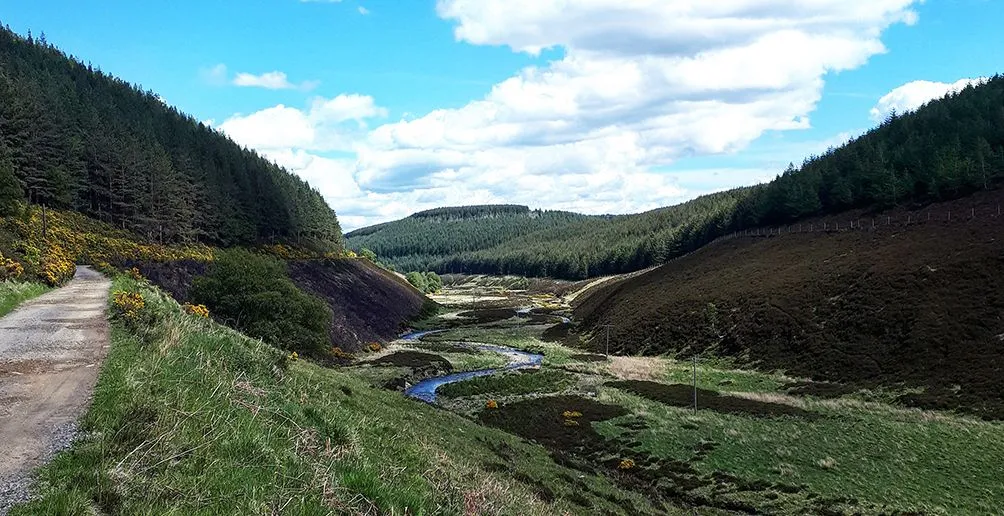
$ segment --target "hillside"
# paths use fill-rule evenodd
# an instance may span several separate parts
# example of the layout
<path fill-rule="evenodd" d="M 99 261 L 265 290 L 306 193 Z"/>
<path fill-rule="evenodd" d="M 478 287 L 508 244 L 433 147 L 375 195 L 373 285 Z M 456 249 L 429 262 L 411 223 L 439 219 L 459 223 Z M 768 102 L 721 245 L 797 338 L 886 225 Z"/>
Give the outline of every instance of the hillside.
<path fill-rule="evenodd" d="M 199 242 L 221 246 L 248 245 L 266 241 L 290 241 L 327 250 L 340 249 L 341 233 L 336 215 L 308 183 L 163 102 L 156 94 L 108 75 L 69 56 L 42 40 L 27 39 L 0 27 L 0 214 L 10 213 L 18 201 L 58 209 L 73 210 L 157 242 Z"/>
<path fill-rule="evenodd" d="M 575 314 L 593 350 L 605 346 L 605 328 L 609 325 L 611 351 L 620 354 L 699 356 L 704 360 L 728 359 L 737 365 L 768 371 L 783 370 L 789 375 L 849 384 L 851 391 L 861 388 L 883 390 L 907 404 L 932 408 L 955 408 L 989 418 L 1004 419 L 1004 348 L 1000 345 L 1004 334 L 1004 266 L 1001 243 L 1004 238 L 1004 219 L 999 215 L 1004 191 L 997 190 L 945 203 L 936 203 L 917 210 L 896 209 L 876 216 L 860 211 L 804 223 L 769 237 L 725 240 L 641 275 L 601 285 L 576 300 Z"/>
<path fill-rule="evenodd" d="M 876 210 L 955 199 L 999 184 L 1004 176 L 1004 77 L 997 76 L 978 86 L 970 86 L 960 92 L 932 102 L 913 113 L 892 116 L 875 129 L 841 147 L 805 161 L 800 168 L 793 165 L 768 184 L 706 196 L 684 204 L 641 214 L 611 217 L 571 217 L 567 224 L 537 229 L 523 222 L 504 218 L 489 222 L 476 219 L 448 224 L 416 217 L 350 233 L 347 244 L 356 249 L 380 242 L 379 249 L 371 247 L 381 258 L 409 269 L 427 268 L 440 273 L 456 272 L 542 276 L 575 279 L 640 270 L 688 253 L 719 237 L 735 232 L 769 225 L 786 224 L 855 209 Z M 397 246 L 383 245 L 380 236 L 406 243 Z M 503 235 L 516 231 L 515 226 L 521 227 L 518 239 Z M 443 249 L 454 249 L 454 254 L 443 256 Z"/>
<path fill-rule="evenodd" d="M 523 211 L 491 216 L 472 214 L 464 216 L 429 217 L 425 211 L 401 220 L 358 230 L 347 234 L 347 246 L 357 251 L 366 248 L 375 252 L 381 260 L 403 270 L 433 270 L 440 273 L 505 274 L 576 279 L 640 269 L 665 260 L 673 251 L 665 247 L 667 242 L 678 242 L 687 237 L 692 226 L 728 212 L 747 194 L 746 188 L 702 197 L 680 205 L 628 216 L 590 216 L 564 212 L 534 211 L 521 207 Z M 446 214 L 469 207 L 437 209 L 431 212 Z M 480 207 L 485 210 L 495 210 L 499 207 Z"/>
<path fill-rule="evenodd" d="M 442 270 L 442 264 L 451 257 L 512 244 L 516 240 L 522 241 L 529 234 L 550 229 L 561 231 L 577 222 L 594 218 L 566 212 L 533 210 L 525 206 L 503 205 L 485 205 L 434 209 L 414 214 L 404 219 L 357 230 L 346 234 L 347 246 L 356 251 L 367 249 L 374 251 L 382 261 L 402 271 L 438 269 Z"/>

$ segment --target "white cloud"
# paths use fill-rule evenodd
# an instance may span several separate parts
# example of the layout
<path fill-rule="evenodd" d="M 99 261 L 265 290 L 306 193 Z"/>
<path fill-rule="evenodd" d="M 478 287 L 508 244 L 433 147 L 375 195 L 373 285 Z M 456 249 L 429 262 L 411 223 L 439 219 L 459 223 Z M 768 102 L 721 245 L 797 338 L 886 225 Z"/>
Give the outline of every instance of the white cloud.
<path fill-rule="evenodd" d="M 359 6 L 358 8 L 358 12 L 362 15 L 366 15 L 370 14 L 370 10 L 363 6 Z"/>
<path fill-rule="evenodd" d="M 492 87 L 484 97 L 455 109 L 441 109 L 377 127 L 351 145 L 358 158 L 350 168 L 359 197 L 333 204 L 341 214 L 371 223 L 436 205 L 483 202 L 511 202 L 594 213 L 637 211 L 671 204 L 710 190 L 745 184 L 773 175 L 759 169 L 708 172 L 674 170 L 673 164 L 682 158 L 737 153 L 766 133 L 807 129 L 828 73 L 859 68 L 873 55 L 886 52 L 880 36 L 890 24 L 916 24 L 915 0 L 575 0 L 437 0 L 437 14 L 454 23 L 457 40 L 476 45 L 506 46 L 518 52 L 537 54 L 546 49 L 560 49 L 560 57 L 543 66 L 529 67 Z M 287 121 L 281 105 L 253 126 L 280 132 L 279 124 L 289 124 L 289 137 L 301 149 L 323 148 L 344 137 L 344 131 L 323 133 L 307 113 Z M 247 141 L 266 142 L 282 137 L 276 135 Z M 234 120 L 232 135 L 245 129 Z M 354 106 L 367 114 L 366 103 Z"/>
<path fill-rule="evenodd" d="M 294 84 L 289 81 L 286 73 L 278 71 L 273 71 L 259 75 L 243 72 L 236 74 L 232 82 L 235 85 L 241 87 L 258 87 L 275 90 L 286 89 L 298 89 L 306 91 L 312 90 L 318 86 L 320 82 L 314 81 L 305 81 L 299 84 Z"/>
<path fill-rule="evenodd" d="M 336 151 L 351 150 L 355 140 L 359 139 L 368 119 L 387 117 L 387 110 L 376 105 L 371 96 L 349 94 L 327 99 L 319 97 L 312 100 L 307 110 L 279 105 L 247 115 L 234 115 L 219 125 L 220 129 L 239 143 L 268 153 L 285 150 Z M 354 126 L 347 126 L 345 122 L 355 122 Z"/>
<path fill-rule="evenodd" d="M 880 99 L 870 112 L 871 118 L 875 121 L 882 121 L 893 112 L 902 113 L 913 111 L 933 100 L 943 97 L 948 94 L 958 92 L 970 85 L 977 85 L 988 80 L 984 78 L 965 78 L 952 83 L 935 82 L 923 80 L 912 81 L 894 89 Z"/>

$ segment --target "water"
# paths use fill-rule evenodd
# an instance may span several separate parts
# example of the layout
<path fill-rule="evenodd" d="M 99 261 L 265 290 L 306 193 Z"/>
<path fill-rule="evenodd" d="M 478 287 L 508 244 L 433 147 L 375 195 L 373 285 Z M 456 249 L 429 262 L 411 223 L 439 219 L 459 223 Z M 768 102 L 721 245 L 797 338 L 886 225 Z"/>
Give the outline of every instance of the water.
<path fill-rule="evenodd" d="M 430 403 L 435 403 L 437 396 L 436 392 L 441 386 L 483 376 L 488 376 L 504 371 L 539 368 L 543 359 L 543 355 L 526 352 L 503 346 L 480 344 L 464 344 L 470 347 L 486 351 L 498 353 L 509 358 L 509 364 L 502 368 L 478 370 L 449 374 L 424 380 L 406 389 L 405 394 L 410 397 Z M 416 337 L 414 333 L 402 338 L 406 340 L 417 340 L 431 332 L 425 332 Z"/>

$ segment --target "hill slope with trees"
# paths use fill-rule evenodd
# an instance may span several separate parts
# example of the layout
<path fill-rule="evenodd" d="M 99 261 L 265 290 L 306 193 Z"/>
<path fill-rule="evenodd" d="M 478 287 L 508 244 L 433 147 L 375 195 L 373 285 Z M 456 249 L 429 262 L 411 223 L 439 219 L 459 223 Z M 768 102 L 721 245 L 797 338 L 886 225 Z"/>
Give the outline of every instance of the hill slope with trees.
<path fill-rule="evenodd" d="M 1004 177 L 1004 77 L 998 76 L 932 102 L 911 114 L 892 115 L 875 129 L 841 147 L 806 160 L 801 167 L 791 166 L 770 183 L 706 196 L 687 203 L 642 214 L 610 217 L 566 216 L 565 223 L 537 229 L 524 221 L 502 218 L 487 221 L 477 218 L 454 223 L 448 227 L 434 219 L 414 217 L 350 233 L 348 243 L 353 249 L 372 245 L 384 261 L 411 269 L 426 268 L 441 273 L 457 272 L 543 276 L 571 279 L 635 271 L 684 255 L 723 235 L 752 228 L 785 224 L 853 209 L 881 210 L 900 205 L 918 205 L 957 198 L 998 185 Z M 505 236 L 517 231 L 513 226 L 525 228 L 516 238 Z M 399 244 L 382 245 L 391 239 Z"/>
<path fill-rule="evenodd" d="M 158 242 L 199 242 L 224 246 L 253 244 L 268 241 L 290 241 L 337 251 L 342 237 L 337 217 L 318 192 L 301 179 L 165 103 L 155 94 L 106 74 L 71 57 L 41 38 L 23 37 L 6 28 L 0 29 L 0 212 L 11 213 L 19 202 L 75 211 Z"/>

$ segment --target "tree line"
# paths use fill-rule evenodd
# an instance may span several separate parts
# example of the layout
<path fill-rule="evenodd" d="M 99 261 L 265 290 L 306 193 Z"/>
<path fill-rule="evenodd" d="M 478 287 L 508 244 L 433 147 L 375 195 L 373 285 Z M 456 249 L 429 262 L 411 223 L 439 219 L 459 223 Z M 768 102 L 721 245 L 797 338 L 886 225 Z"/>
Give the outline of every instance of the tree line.
<path fill-rule="evenodd" d="M 0 29 L 0 211 L 10 214 L 23 202 L 77 211 L 158 242 L 198 242 L 226 246 L 275 241 L 300 242 L 331 250 L 340 248 L 342 237 L 337 217 L 318 192 L 301 179 L 166 103 L 157 95 L 109 75 L 62 52 L 41 37 L 20 36 L 6 27 Z"/>
<path fill-rule="evenodd" d="M 859 208 L 877 210 L 958 198 L 979 190 L 999 187 L 1004 177 L 1004 77 L 999 75 L 934 101 L 912 113 L 892 114 L 877 127 L 842 146 L 805 160 L 799 168 L 792 164 L 769 183 L 709 195 L 679 205 L 634 215 L 595 217 L 557 212 L 543 212 L 536 219 L 502 206 L 491 219 L 470 208 L 433 210 L 447 218 L 413 217 L 348 234 L 350 247 L 369 246 L 386 262 L 402 270 L 428 270 L 447 273 L 508 274 L 575 279 L 634 271 L 661 263 L 694 250 L 719 237 L 735 231 L 782 224 Z"/>

